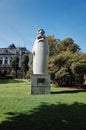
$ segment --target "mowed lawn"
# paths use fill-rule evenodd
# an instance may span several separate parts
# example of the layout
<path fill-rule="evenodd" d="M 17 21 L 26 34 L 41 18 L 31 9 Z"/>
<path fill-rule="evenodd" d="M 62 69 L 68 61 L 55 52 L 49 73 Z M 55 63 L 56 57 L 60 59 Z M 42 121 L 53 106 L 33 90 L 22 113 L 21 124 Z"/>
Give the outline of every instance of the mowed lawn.
<path fill-rule="evenodd" d="M 51 87 L 51 94 L 31 95 L 31 91 L 30 82 L 27 80 L 12 79 L 10 80 L 0 80 L 0 130 L 86 130 L 86 90 L 65 88 L 57 88 Z"/>

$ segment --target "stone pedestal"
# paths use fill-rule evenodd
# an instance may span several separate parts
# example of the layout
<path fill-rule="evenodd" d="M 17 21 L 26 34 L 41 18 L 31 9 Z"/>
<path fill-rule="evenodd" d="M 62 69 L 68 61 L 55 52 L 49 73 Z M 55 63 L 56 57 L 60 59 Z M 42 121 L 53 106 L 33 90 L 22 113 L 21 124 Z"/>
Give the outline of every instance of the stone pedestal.
<path fill-rule="evenodd" d="M 50 94 L 50 75 L 48 74 L 35 74 L 31 75 L 31 94 Z"/>

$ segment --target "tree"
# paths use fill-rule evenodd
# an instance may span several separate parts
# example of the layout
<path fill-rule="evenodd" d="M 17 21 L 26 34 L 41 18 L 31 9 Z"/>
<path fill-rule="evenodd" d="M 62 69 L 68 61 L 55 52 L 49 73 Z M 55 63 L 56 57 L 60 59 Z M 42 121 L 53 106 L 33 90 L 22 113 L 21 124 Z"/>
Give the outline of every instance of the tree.
<path fill-rule="evenodd" d="M 75 84 L 78 86 L 82 86 L 84 82 L 85 78 L 84 80 L 84 77 L 86 73 L 86 54 L 82 52 L 75 52 L 77 53 L 73 54 L 73 56 L 71 60 L 72 60 L 70 68 L 73 74 L 74 74 L 75 80 Z"/>
<path fill-rule="evenodd" d="M 60 53 L 57 55 L 52 56 L 52 59 L 50 56 L 49 63 L 49 71 L 51 75 L 51 78 L 52 80 L 57 82 L 59 86 L 64 86 L 68 85 L 71 86 L 73 82 L 70 81 L 74 78 L 71 77 L 73 77 L 73 73 L 72 73 L 70 68 L 71 62 L 69 60 L 71 59 L 72 55 L 72 53 L 70 52 L 66 52 L 68 51 Z"/>
<path fill-rule="evenodd" d="M 14 70 L 16 74 L 16 79 L 17 77 L 17 71 L 19 68 L 19 58 L 16 54 L 16 57 L 15 55 L 11 62 L 11 65 Z"/>
<path fill-rule="evenodd" d="M 27 71 L 29 70 L 29 64 L 28 66 L 29 58 L 27 54 L 24 54 L 22 58 L 22 69 L 25 77 Z"/>
<path fill-rule="evenodd" d="M 66 42 L 60 42 L 56 49 L 56 53 L 55 53 L 49 57 L 49 71 L 51 75 L 51 79 L 54 81 L 56 81 L 59 85 L 60 86 L 75 86 L 73 85 L 81 86 L 84 82 L 84 76 L 86 73 L 86 54 L 82 53 L 84 52 L 79 52 L 80 49 L 78 45 L 74 43 L 72 39 L 67 39 Z M 65 41 L 64 39 L 63 41 Z"/>
<path fill-rule="evenodd" d="M 49 36 L 51 35 L 47 36 L 46 35 L 47 42 L 48 40 L 49 50 L 49 56 L 51 56 L 55 54 L 57 46 L 60 41 L 61 40 L 57 39 L 53 36 Z"/>
<path fill-rule="evenodd" d="M 60 44 L 58 44 L 57 49 L 58 54 L 59 53 L 63 51 L 77 52 L 81 49 L 80 48 L 75 42 L 74 44 L 74 40 L 71 38 L 67 38 L 65 39 L 61 41 L 60 40 Z"/>

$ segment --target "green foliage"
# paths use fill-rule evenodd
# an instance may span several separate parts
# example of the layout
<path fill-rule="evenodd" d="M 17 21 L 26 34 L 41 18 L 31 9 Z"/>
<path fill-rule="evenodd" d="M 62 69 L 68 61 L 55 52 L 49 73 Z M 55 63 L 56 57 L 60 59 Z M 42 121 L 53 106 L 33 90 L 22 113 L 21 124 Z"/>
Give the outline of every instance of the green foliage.
<path fill-rule="evenodd" d="M 69 75 L 69 73 L 67 69 L 68 68 L 62 68 L 58 71 L 57 72 L 56 74 L 55 72 L 55 78 L 59 78 L 64 77 Z"/>
<path fill-rule="evenodd" d="M 73 64 L 76 65 L 76 63 L 81 62 L 82 65 L 84 63 L 86 58 L 85 58 L 86 56 L 82 53 L 79 52 L 80 48 L 76 43 L 75 44 L 72 38 L 67 38 L 61 41 L 62 40 L 57 40 L 55 37 L 49 36 L 47 38 L 50 50 L 49 65 L 49 71 L 51 75 L 51 78 L 52 80 L 56 80 L 58 83 L 59 81 L 61 86 L 65 85 L 63 86 L 70 85 L 74 85 L 74 83 L 76 84 L 75 80 L 77 79 L 76 76 L 76 74 L 72 68 Z M 83 65 L 81 69 L 82 70 L 83 66 L 85 70 L 85 68 Z M 81 83 L 82 84 L 84 82 L 81 82 Z M 83 69 L 84 73 L 85 73 L 85 72 Z M 83 81 L 85 80 L 81 80 Z"/>
<path fill-rule="evenodd" d="M 77 64 L 72 64 L 74 65 L 73 68 L 72 68 L 74 73 L 79 74 L 86 74 L 86 63 L 75 63 Z"/>
<path fill-rule="evenodd" d="M 73 49 L 74 48 L 70 49 L 68 45 L 69 44 L 69 40 L 67 44 L 64 42 L 60 43 L 61 45 L 57 46 L 57 50 L 56 52 L 57 54 L 54 55 L 49 57 L 49 71 L 51 75 L 51 78 L 54 82 L 54 80 L 61 86 L 79 86 L 83 85 L 84 81 L 84 76 L 86 73 L 86 54 L 85 54 L 81 52 L 79 52 L 79 49 L 77 44 L 76 47 Z M 75 46 L 75 42 L 73 47 L 72 38 L 70 44 L 72 44 L 73 48 Z M 63 45 L 63 44 L 65 44 L 65 48 Z M 60 48 L 59 53 L 58 52 L 58 48 L 59 50 Z M 71 50 L 75 50 L 76 51 L 71 51 Z"/>
<path fill-rule="evenodd" d="M 57 46 L 60 41 L 61 40 L 57 39 L 53 36 L 49 36 L 51 35 L 47 36 L 46 35 L 47 42 L 48 40 L 49 50 L 49 54 L 50 56 L 55 54 Z"/>
<path fill-rule="evenodd" d="M 12 67 L 13 68 L 15 69 L 13 70 L 18 70 L 19 66 L 19 57 L 18 56 L 14 56 L 14 58 L 13 58 L 11 63 Z"/>
<path fill-rule="evenodd" d="M 17 71 L 19 68 L 19 58 L 16 54 L 16 57 L 15 55 L 11 62 L 11 65 L 14 70 L 16 73 L 16 78 L 17 76 Z"/>
<path fill-rule="evenodd" d="M 25 78 L 30 80 L 32 73 L 32 69 L 31 69 L 28 71 L 27 72 L 25 76 Z"/>
<path fill-rule="evenodd" d="M 29 56 L 26 54 L 24 54 L 22 58 L 22 64 L 21 62 L 23 73 L 24 71 L 24 75 L 25 77 L 26 73 L 29 69 L 29 65 L 28 64 L 29 60 Z"/>
<path fill-rule="evenodd" d="M 75 44 L 72 38 L 67 38 L 63 40 L 59 43 L 61 44 L 58 44 L 57 49 L 57 53 L 61 53 L 63 51 L 78 52 L 80 49 L 80 48 L 76 43 Z"/>

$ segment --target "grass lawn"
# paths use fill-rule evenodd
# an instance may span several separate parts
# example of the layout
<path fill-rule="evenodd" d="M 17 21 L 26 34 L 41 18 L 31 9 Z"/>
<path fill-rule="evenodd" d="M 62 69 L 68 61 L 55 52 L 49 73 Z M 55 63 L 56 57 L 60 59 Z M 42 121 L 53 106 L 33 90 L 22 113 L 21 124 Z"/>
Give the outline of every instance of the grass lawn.
<path fill-rule="evenodd" d="M 16 80 L 10 79 L 12 80 L 0 80 L 0 130 L 86 130 L 86 91 L 84 90 L 79 89 L 61 88 L 57 88 L 51 87 L 51 94 L 39 95 L 31 95 L 30 92 L 30 84 L 27 80 L 23 80 L 15 79 Z"/>

